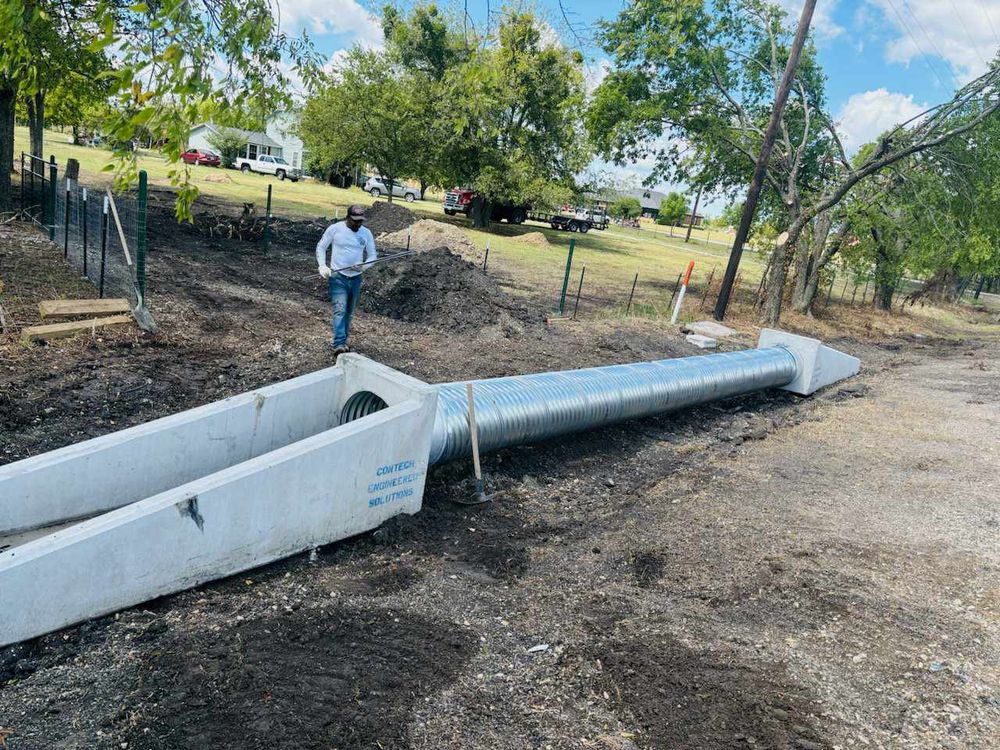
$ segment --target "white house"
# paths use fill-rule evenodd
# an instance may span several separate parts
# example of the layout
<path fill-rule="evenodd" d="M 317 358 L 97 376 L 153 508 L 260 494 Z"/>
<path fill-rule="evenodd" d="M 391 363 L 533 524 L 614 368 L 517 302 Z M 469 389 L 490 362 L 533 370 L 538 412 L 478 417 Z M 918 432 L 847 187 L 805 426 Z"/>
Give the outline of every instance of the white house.
<path fill-rule="evenodd" d="M 298 124 L 298 113 L 285 111 L 277 113 L 268 118 L 266 125 L 266 135 L 271 139 L 281 145 L 283 158 L 294 168 L 304 169 L 304 165 L 306 153 L 302 141 L 294 132 Z"/>
<path fill-rule="evenodd" d="M 223 132 L 239 134 L 245 141 L 239 152 L 240 157 L 254 159 L 261 155 L 268 155 L 284 157 L 282 144 L 263 133 L 235 128 L 219 126 L 212 123 L 203 123 L 192 128 L 188 141 L 188 148 L 202 150 L 218 150 L 210 143 L 213 136 Z"/>

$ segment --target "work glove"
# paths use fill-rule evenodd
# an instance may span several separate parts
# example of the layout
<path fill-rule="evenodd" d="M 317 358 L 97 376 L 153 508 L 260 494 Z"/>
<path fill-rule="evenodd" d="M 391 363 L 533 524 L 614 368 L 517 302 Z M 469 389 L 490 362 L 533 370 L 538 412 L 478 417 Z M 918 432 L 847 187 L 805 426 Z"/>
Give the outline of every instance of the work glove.
<path fill-rule="evenodd" d="M 332 274 L 332 270 L 326 265 L 324 264 L 319 266 L 318 270 L 320 275 L 325 279 L 329 279 Z"/>

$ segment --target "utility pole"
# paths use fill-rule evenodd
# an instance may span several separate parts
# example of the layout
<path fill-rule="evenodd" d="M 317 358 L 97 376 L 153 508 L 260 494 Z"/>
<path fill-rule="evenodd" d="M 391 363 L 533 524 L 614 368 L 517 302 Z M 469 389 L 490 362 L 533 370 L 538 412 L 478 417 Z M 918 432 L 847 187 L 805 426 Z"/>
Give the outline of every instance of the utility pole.
<path fill-rule="evenodd" d="M 768 163 L 804 43 L 807 36 L 817 0 L 806 0 L 804 4 L 785 70 L 777 91 L 770 120 L 764 135 L 762 144 L 744 206 L 740 222 L 714 311 L 714 318 L 720 321 L 724 319 L 727 309 L 731 292 L 738 270 L 744 244 L 747 240 L 766 172 Z"/>
<path fill-rule="evenodd" d="M 699 187 L 689 221 L 685 239 L 685 243 L 689 243 L 693 226 L 694 224 L 703 188 L 700 185 Z"/>

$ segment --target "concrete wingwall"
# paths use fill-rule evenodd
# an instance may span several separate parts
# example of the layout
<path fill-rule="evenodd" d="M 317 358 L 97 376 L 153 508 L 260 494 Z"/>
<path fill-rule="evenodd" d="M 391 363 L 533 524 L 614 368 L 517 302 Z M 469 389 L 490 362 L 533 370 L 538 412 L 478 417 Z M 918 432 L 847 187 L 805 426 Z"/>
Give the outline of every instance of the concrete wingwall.
<path fill-rule="evenodd" d="M 332 367 L 4 466 L 0 466 L 0 534 L 40 527 L 75 518 L 82 518 L 122 506 L 308 437 L 338 424 L 343 370 Z"/>
<path fill-rule="evenodd" d="M 354 392 L 374 392 L 388 404 L 382 410 L 299 440 L 0 553 L 0 587 L 6 606 L 0 610 L 0 647 L 251 568 L 377 527 L 392 515 L 417 512 L 421 505 L 436 405 L 436 390 L 422 383 L 359 357 L 345 359 L 341 383 L 332 400 L 322 402 L 335 413 Z"/>

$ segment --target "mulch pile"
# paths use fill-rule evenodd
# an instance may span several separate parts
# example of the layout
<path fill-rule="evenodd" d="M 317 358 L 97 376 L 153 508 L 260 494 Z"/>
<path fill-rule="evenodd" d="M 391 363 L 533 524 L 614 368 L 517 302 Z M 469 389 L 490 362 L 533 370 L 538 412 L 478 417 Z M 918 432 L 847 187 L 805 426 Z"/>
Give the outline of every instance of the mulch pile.
<path fill-rule="evenodd" d="M 513 298 L 501 289 L 497 281 L 485 273 L 476 265 L 441 247 L 412 256 L 376 264 L 365 273 L 365 291 L 361 298 L 361 305 L 366 311 L 409 322 L 416 322 L 450 330 L 463 331 L 498 323 L 512 318 L 527 323 L 541 323 L 545 314 Z"/>
<path fill-rule="evenodd" d="M 377 201 L 365 211 L 366 225 L 374 235 L 378 235 L 400 231 L 412 225 L 417 220 L 413 212 L 399 204 Z"/>

